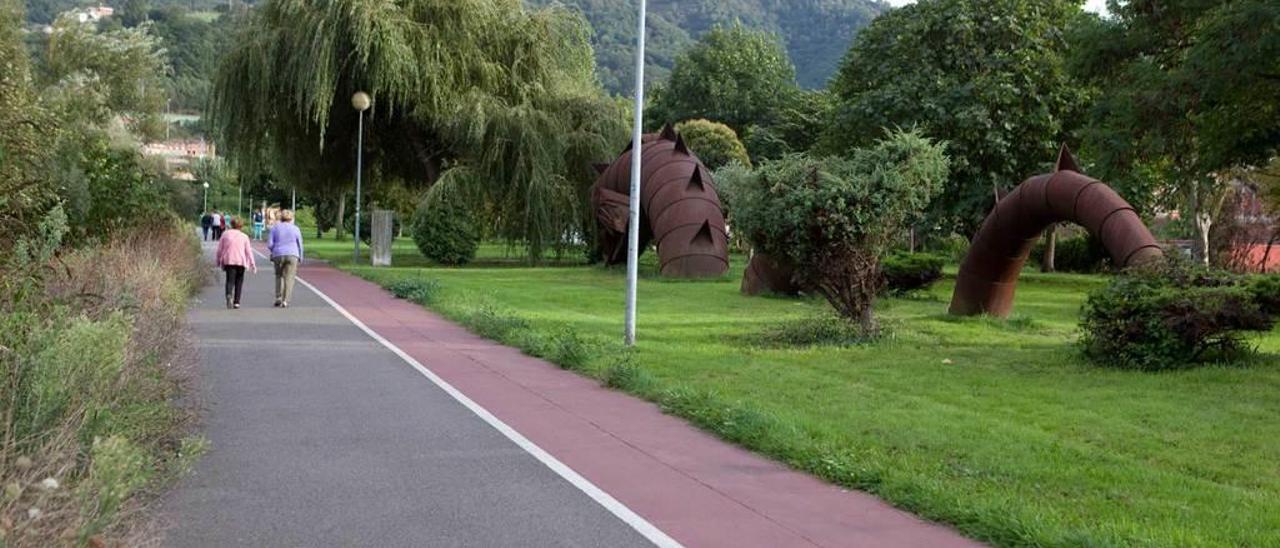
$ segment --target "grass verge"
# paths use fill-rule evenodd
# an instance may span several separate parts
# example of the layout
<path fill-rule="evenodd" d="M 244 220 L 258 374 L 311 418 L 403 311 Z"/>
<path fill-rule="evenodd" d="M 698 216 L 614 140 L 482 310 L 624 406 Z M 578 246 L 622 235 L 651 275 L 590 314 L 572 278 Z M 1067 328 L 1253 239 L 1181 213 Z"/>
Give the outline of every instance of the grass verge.
<path fill-rule="evenodd" d="M 7 264 L 0 316 L 0 450 L 0 546 L 100 545 L 137 545 L 153 538 L 139 512 L 153 494 L 187 466 L 205 448 L 201 437 L 189 435 L 193 412 L 177 404 L 196 358 L 185 334 L 185 304 L 207 273 L 193 231 L 182 225 L 160 223 L 134 232 L 113 242 L 64 253 L 56 258 L 41 252 L 23 255 L 27 249 L 56 249 L 56 228 L 46 233 L 51 241 L 31 243 Z"/>

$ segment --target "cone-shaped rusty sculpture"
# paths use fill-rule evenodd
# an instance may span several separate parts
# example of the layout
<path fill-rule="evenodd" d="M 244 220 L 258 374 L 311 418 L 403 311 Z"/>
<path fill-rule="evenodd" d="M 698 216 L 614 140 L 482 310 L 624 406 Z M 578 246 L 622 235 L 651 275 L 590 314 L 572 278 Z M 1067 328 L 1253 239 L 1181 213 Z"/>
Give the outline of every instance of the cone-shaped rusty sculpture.
<path fill-rule="evenodd" d="M 642 141 L 641 205 L 640 250 L 644 250 L 650 241 L 655 242 L 659 256 L 660 271 L 663 276 L 682 278 L 714 277 L 724 274 L 728 268 L 727 232 L 722 207 L 709 171 L 688 148 L 676 131 L 668 126 L 659 134 L 647 134 Z M 603 169 L 592 190 L 592 202 L 599 230 L 599 248 L 608 265 L 625 263 L 631 155 L 629 145 L 616 161 Z"/>
<path fill-rule="evenodd" d="M 1058 222 L 1073 222 L 1083 226 L 1089 233 L 1101 240 L 1116 265 L 1123 268 L 1159 257 L 1163 254 L 1154 238 L 1132 207 L 1106 184 L 1081 174 L 1073 157 L 1065 145 L 1061 149 L 1055 173 L 1036 176 L 1022 183 L 1000 201 L 989 215 L 973 240 L 959 271 L 950 309 L 951 314 L 962 315 L 988 314 L 1000 317 L 1007 316 L 1012 308 L 1018 276 L 1034 245 L 1048 226 Z"/>

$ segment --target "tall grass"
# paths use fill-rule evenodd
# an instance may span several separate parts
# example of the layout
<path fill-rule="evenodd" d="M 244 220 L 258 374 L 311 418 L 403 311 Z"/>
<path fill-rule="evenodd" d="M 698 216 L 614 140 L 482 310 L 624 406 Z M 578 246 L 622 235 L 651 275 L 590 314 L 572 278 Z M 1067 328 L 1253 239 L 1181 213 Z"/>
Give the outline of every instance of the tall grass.
<path fill-rule="evenodd" d="M 76 250 L 60 249 L 56 219 L 40 241 L 31 242 L 22 248 L 45 251 L 19 254 L 4 265 L 5 282 L 0 301 L 0 528 L 0 546 L 31 546 L 136 543 L 147 535 L 136 518 L 151 489 L 180 469 L 202 445 L 198 438 L 187 437 L 193 413 L 177 405 L 195 357 L 186 335 L 185 304 L 207 275 L 193 231 L 172 220 L 157 221 L 100 244 Z"/>

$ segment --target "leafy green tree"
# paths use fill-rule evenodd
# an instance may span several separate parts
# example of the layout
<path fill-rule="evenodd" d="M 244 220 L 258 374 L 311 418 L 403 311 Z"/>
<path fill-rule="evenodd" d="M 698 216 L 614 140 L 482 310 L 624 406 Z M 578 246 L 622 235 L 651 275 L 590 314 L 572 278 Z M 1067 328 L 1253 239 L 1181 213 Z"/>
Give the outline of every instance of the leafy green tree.
<path fill-rule="evenodd" d="M 1198 258 L 1209 261 L 1209 234 L 1215 214 L 1227 192 L 1231 168 L 1262 165 L 1275 155 L 1280 139 L 1280 4 L 1269 0 L 1208 1 L 1190 0 L 1160 1 L 1110 2 L 1111 18 L 1086 20 L 1073 38 L 1073 69 L 1100 90 L 1090 114 L 1086 137 L 1088 155 L 1096 161 L 1097 174 L 1135 189 L 1128 194 L 1148 196 L 1147 207 L 1177 208 L 1196 224 Z"/>
<path fill-rule="evenodd" d="M 16 0 L 0 0 L 0 116 L 0 232 L 7 235 L 0 244 L 0 255 L 8 255 L 8 246 L 32 228 L 54 201 L 54 194 L 42 177 L 48 166 L 53 140 L 50 115 L 38 100 L 38 94 L 32 82 L 28 54 L 22 38 L 22 5 Z"/>
<path fill-rule="evenodd" d="M 118 117 L 128 121 L 129 128 L 147 138 L 157 138 L 163 135 L 163 122 L 160 116 L 165 107 L 167 63 L 160 42 L 145 25 L 136 28 L 100 31 L 69 16 L 63 16 L 56 21 L 45 52 L 42 81 L 45 96 L 55 104 L 63 119 L 75 125 L 105 127 Z"/>
<path fill-rule="evenodd" d="M 753 125 L 747 128 L 744 143 L 751 156 L 757 160 L 776 159 L 791 153 L 805 152 L 812 149 L 830 123 L 830 117 L 834 107 L 834 100 L 831 94 L 825 90 L 821 91 L 793 90 L 783 96 L 783 101 L 771 124 L 767 125 Z"/>
<path fill-rule="evenodd" d="M 116 15 L 124 26 L 132 28 L 141 25 L 149 20 L 149 13 L 151 9 L 151 3 L 147 0 L 123 0 Z"/>
<path fill-rule="evenodd" d="M 1063 29 L 1081 12 L 1078 0 L 930 0 L 895 9 L 877 19 L 857 37 L 831 87 L 840 105 L 822 145 L 826 152 L 839 153 L 874 142 L 887 127 L 918 127 L 925 135 L 947 143 L 952 170 L 950 179 L 931 207 L 930 223 L 946 231 L 971 236 L 992 206 L 995 194 L 1046 168 L 1058 146 L 1068 138 L 1086 96 L 1066 72 L 1064 53 L 1068 50 Z"/>
<path fill-rule="evenodd" d="M 609 159 L 625 137 L 624 113 L 597 86 L 587 28 L 580 18 L 559 8 L 527 13 L 519 1 L 400 0 L 393 2 L 370 0 L 270 0 L 257 7 L 215 79 L 212 116 L 230 155 L 242 164 L 269 163 L 292 184 L 317 196 L 348 188 L 355 172 L 357 116 L 348 99 L 359 89 L 371 94 L 374 104 L 366 115 L 365 160 L 370 172 L 441 192 L 467 193 L 469 203 L 495 211 L 499 236 L 527 245 L 531 258 L 540 257 L 547 248 L 561 248 L 589 212 L 579 207 L 581 194 L 593 179 L 591 163 Z"/>
<path fill-rule="evenodd" d="M 232 14 L 222 15 L 210 21 L 194 15 L 182 7 L 172 6 L 151 11 L 151 31 L 162 39 L 172 70 L 170 77 L 170 95 L 173 111 L 202 111 L 206 108 L 212 83 L 219 59 L 231 48 L 236 26 L 243 22 L 243 18 Z"/>
<path fill-rule="evenodd" d="M 681 122 L 675 128 L 690 148 L 709 169 L 716 170 L 735 161 L 750 168 L 751 162 L 746 149 L 733 130 L 726 125 L 702 119 Z"/>
<path fill-rule="evenodd" d="M 721 185 L 727 187 L 736 227 L 760 252 L 795 265 L 799 285 L 816 288 L 844 318 L 859 322 L 865 333 L 875 332 L 872 306 L 883 282 L 878 263 L 895 239 L 940 190 L 947 175 L 947 160 L 942 146 L 911 132 L 897 132 L 870 148 L 856 149 L 847 157 L 821 158 L 800 154 L 765 163 L 752 174 L 740 169 L 729 170 Z"/>
<path fill-rule="evenodd" d="M 654 124 L 674 123 L 694 119 L 709 119 L 719 121 L 740 132 L 752 124 L 766 125 L 772 122 L 787 95 L 796 89 L 795 70 L 777 36 L 736 25 L 731 27 L 717 28 L 702 37 L 696 44 L 677 59 L 668 82 L 654 91 L 654 98 L 647 117 Z"/>

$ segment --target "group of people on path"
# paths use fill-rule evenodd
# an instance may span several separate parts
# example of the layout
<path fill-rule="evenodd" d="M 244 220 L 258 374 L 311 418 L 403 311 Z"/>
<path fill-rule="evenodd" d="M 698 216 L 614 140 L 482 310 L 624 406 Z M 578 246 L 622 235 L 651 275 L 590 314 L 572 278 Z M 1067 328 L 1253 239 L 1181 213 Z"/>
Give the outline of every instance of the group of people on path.
<path fill-rule="evenodd" d="M 236 219 L 232 214 L 214 210 L 205 212 L 200 220 L 204 241 L 209 241 L 211 233 L 213 241 L 219 241 L 228 228 L 232 226 Z M 265 215 L 261 209 L 252 211 L 253 240 L 261 240 L 265 226 Z"/>
<path fill-rule="evenodd" d="M 292 295 L 298 266 L 303 257 L 303 239 L 300 231 L 294 223 L 294 212 L 288 209 L 280 211 L 280 219 L 268 233 L 266 245 L 274 266 L 275 278 L 275 307 L 287 308 Z M 226 306 L 230 309 L 239 309 L 241 305 L 242 290 L 246 271 L 258 273 L 250 238 L 242 231 L 243 221 L 232 217 L 229 229 L 219 234 L 217 249 L 215 253 L 217 267 L 223 270 L 225 277 Z M 254 234 L 260 236 L 261 230 L 255 215 Z"/>

